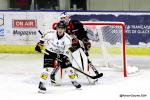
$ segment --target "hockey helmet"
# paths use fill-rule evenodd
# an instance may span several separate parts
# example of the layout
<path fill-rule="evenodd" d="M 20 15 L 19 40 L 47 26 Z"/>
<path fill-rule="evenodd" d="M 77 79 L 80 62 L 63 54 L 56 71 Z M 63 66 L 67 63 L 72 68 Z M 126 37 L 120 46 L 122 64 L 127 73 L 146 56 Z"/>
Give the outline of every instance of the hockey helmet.
<path fill-rule="evenodd" d="M 66 28 L 66 25 L 64 21 L 60 21 L 57 25 L 58 28 Z"/>
<path fill-rule="evenodd" d="M 61 21 L 65 21 L 66 25 L 70 20 L 70 15 L 66 12 L 62 12 L 60 15 L 60 19 Z"/>
<path fill-rule="evenodd" d="M 60 18 L 63 18 L 66 17 L 64 18 L 68 17 L 69 19 L 69 17 L 68 13 L 64 11 L 64 13 L 63 11 L 60 15 Z"/>

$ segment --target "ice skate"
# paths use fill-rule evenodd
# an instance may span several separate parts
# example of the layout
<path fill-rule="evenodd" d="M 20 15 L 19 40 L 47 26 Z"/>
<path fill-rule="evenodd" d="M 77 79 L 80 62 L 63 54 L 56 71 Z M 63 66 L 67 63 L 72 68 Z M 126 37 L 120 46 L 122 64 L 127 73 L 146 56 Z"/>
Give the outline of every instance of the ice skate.
<path fill-rule="evenodd" d="M 46 88 L 42 82 L 40 82 L 39 85 L 38 89 L 39 88 L 38 94 L 39 93 L 46 93 Z"/>
<path fill-rule="evenodd" d="M 74 81 L 71 81 L 73 85 L 77 88 L 81 88 L 81 86 L 78 82 Z"/>

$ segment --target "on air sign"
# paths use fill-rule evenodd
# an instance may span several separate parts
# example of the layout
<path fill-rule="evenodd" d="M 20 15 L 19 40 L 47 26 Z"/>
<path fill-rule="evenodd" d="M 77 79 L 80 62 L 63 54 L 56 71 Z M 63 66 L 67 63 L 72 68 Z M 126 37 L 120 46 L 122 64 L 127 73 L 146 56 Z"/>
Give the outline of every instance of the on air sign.
<path fill-rule="evenodd" d="M 13 24 L 12 27 L 15 28 L 37 28 L 37 20 L 13 20 Z"/>

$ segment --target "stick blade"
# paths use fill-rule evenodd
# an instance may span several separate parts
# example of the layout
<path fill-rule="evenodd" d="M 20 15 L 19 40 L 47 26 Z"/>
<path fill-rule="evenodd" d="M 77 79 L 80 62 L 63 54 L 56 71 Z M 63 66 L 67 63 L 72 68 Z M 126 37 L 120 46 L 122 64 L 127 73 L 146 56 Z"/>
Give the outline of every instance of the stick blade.
<path fill-rule="evenodd" d="M 99 78 L 103 76 L 103 73 L 101 73 L 97 75 L 92 78 L 95 79 Z"/>

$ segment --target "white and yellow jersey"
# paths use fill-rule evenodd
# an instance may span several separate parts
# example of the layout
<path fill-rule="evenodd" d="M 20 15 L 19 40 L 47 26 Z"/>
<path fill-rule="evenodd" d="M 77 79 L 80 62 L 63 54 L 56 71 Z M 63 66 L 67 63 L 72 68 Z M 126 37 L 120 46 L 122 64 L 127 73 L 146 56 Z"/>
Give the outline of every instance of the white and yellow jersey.
<path fill-rule="evenodd" d="M 41 40 L 45 42 L 44 43 L 45 49 L 46 49 L 51 52 L 59 54 L 64 54 L 65 56 L 68 51 L 69 47 L 71 47 L 72 41 L 70 36 L 66 33 L 64 35 L 61 39 L 58 39 L 57 35 L 57 31 L 55 30 L 50 30 L 50 32 L 49 30 Z"/>

